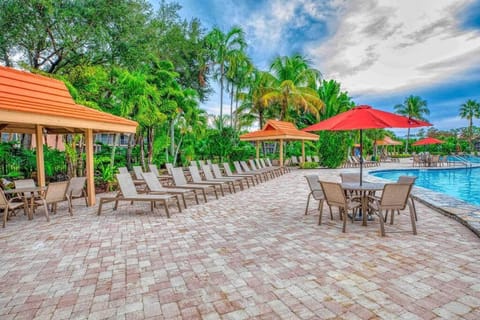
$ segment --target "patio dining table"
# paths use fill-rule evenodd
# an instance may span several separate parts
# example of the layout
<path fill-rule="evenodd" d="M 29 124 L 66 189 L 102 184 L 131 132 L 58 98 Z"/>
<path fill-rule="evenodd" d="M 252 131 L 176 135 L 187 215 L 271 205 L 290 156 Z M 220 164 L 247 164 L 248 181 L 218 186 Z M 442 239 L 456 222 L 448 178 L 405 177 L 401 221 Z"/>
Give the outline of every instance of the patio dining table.
<path fill-rule="evenodd" d="M 33 220 L 33 195 L 31 196 L 32 198 L 31 204 L 30 205 L 28 199 L 29 201 L 28 195 L 30 195 L 35 192 L 39 193 L 43 193 L 47 188 L 46 186 L 40 187 L 41 186 L 37 186 L 33 187 L 24 187 L 5 190 L 4 191 L 5 194 L 16 194 L 20 197 L 22 198 L 27 214 L 29 220 Z"/>
<path fill-rule="evenodd" d="M 342 188 L 346 191 L 353 192 L 361 197 L 361 208 L 362 226 L 367 226 L 367 215 L 369 196 L 378 191 L 383 190 L 385 183 L 381 183 L 363 182 L 361 186 L 360 183 L 354 182 L 355 183 L 350 182 L 341 183 Z"/>

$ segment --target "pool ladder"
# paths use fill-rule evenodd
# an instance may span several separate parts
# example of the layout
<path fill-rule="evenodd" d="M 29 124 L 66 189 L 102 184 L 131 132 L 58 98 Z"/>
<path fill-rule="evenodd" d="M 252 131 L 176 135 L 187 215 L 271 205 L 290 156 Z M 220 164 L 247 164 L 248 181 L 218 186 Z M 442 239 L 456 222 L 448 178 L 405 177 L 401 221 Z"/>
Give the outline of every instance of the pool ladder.
<path fill-rule="evenodd" d="M 454 156 L 450 156 L 452 157 L 465 165 L 465 167 L 470 167 L 470 169 L 473 165 L 472 162 L 471 162 L 465 158 L 461 156 L 456 155 L 452 155 Z"/>

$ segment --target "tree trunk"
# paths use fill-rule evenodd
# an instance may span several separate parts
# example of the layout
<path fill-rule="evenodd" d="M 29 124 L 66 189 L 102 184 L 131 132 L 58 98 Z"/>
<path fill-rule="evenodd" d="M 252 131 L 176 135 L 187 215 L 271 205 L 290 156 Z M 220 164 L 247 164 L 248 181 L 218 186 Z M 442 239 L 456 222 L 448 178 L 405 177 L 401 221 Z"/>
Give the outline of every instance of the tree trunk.
<path fill-rule="evenodd" d="M 149 127 L 148 130 L 148 135 L 147 140 L 148 146 L 147 144 L 148 160 L 148 164 L 153 163 L 153 152 L 154 134 L 154 127 Z"/>
<path fill-rule="evenodd" d="M 116 147 L 119 142 L 120 137 L 120 133 L 116 133 L 114 137 L 113 143 L 111 151 L 110 166 L 113 172 L 113 169 L 115 161 Z"/>
<path fill-rule="evenodd" d="M 140 153 L 141 166 L 144 168 L 146 168 L 145 156 L 144 145 L 144 141 L 143 136 L 140 135 L 139 137 Z"/>
<path fill-rule="evenodd" d="M 233 107 L 234 91 L 234 86 L 232 83 L 231 87 L 230 98 L 230 127 L 234 128 L 233 127 Z"/>
<path fill-rule="evenodd" d="M 174 125 L 175 123 L 175 119 L 176 118 L 172 119 L 170 126 L 170 153 L 172 157 L 174 156 L 175 152 L 175 129 Z M 175 162 L 175 159 L 173 159 L 172 162 Z M 168 163 L 168 158 L 167 161 Z"/>
<path fill-rule="evenodd" d="M 220 125 L 220 131 L 222 130 L 223 126 L 223 94 L 224 86 L 223 82 L 224 72 L 224 65 L 222 62 L 220 69 Z"/>
<path fill-rule="evenodd" d="M 173 166 L 176 166 L 177 160 L 178 155 L 180 147 L 182 143 L 183 139 L 183 137 L 181 137 L 179 143 L 178 142 L 177 146 L 173 159 Z"/>
<path fill-rule="evenodd" d="M 238 97 L 239 87 L 237 86 L 235 90 L 236 90 L 235 99 L 235 107 L 234 116 L 235 114 L 234 121 L 234 126 L 236 131 L 240 131 L 238 120 L 237 109 L 238 111 Z"/>
<path fill-rule="evenodd" d="M 132 154 L 134 139 L 135 134 L 130 134 L 128 139 L 128 143 L 126 155 L 126 159 L 127 167 L 131 167 L 133 162 L 132 159 Z M 144 171 L 146 168 L 143 167 Z"/>

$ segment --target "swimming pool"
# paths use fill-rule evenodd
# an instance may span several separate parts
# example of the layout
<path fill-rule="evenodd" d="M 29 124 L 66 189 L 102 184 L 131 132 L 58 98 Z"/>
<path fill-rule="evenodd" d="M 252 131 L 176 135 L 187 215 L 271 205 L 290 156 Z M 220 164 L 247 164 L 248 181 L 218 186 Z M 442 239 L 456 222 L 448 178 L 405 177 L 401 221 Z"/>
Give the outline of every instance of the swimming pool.
<path fill-rule="evenodd" d="M 417 178 L 415 185 L 448 195 L 464 201 L 468 203 L 480 206 L 480 168 L 457 168 L 453 169 L 439 169 L 435 170 L 417 169 L 393 170 L 385 170 L 370 172 L 371 175 L 389 180 L 396 181 L 399 176 L 403 175 L 416 176 Z"/>

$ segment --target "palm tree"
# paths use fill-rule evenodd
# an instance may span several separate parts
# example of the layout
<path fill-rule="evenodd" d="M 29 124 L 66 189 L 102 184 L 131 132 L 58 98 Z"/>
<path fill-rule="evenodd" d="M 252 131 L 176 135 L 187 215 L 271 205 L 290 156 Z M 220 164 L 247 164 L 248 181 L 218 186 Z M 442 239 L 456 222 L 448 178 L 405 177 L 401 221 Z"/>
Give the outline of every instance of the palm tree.
<path fill-rule="evenodd" d="M 220 119 L 223 119 L 223 102 L 224 82 L 226 75 L 229 60 L 233 56 L 244 50 L 246 46 L 244 31 L 239 27 L 234 27 L 225 34 L 220 29 L 215 27 L 206 37 L 208 43 L 214 51 L 214 55 L 212 58 L 212 63 L 218 66 L 216 73 L 216 75 L 220 83 Z M 220 121 L 221 129 L 223 125 L 223 121 Z"/>
<path fill-rule="evenodd" d="M 230 127 L 236 128 L 237 119 L 234 117 L 233 106 L 235 100 L 235 109 L 239 108 L 238 107 L 238 97 L 239 91 L 247 85 L 248 76 L 252 73 L 254 67 L 249 57 L 243 52 L 238 51 L 231 55 L 228 59 L 228 69 L 226 74 L 227 84 L 227 89 L 230 93 Z"/>
<path fill-rule="evenodd" d="M 460 106 L 460 110 L 459 113 L 460 117 L 468 120 L 469 122 L 468 132 L 470 149 L 471 151 L 473 148 L 472 142 L 473 136 L 473 118 L 479 118 L 480 116 L 480 104 L 475 100 L 469 99 L 464 103 Z"/>
<path fill-rule="evenodd" d="M 309 68 L 307 60 L 303 57 L 299 55 L 295 55 L 291 57 L 277 57 L 273 62 L 271 66 L 272 71 L 277 80 L 276 86 L 273 87 L 263 96 L 264 104 L 278 104 L 280 107 L 280 120 L 284 120 L 287 116 L 288 107 L 291 106 L 298 111 L 301 109 L 314 115 L 319 119 L 319 111 L 324 107 L 324 103 L 319 97 L 315 89 L 320 77 L 319 71 Z"/>
<path fill-rule="evenodd" d="M 403 104 L 399 104 L 394 106 L 395 111 L 399 114 L 405 116 L 422 120 L 427 121 L 424 117 L 424 115 L 429 115 L 430 112 L 427 106 L 427 101 L 422 99 L 418 96 L 411 95 L 406 98 Z M 410 128 L 408 128 L 407 135 L 407 139 L 405 147 L 405 153 L 409 152 L 408 151 L 408 143 L 410 135 Z"/>
<path fill-rule="evenodd" d="M 340 92 L 341 88 L 339 83 L 334 80 L 328 80 L 330 81 L 323 80 L 321 85 L 317 91 L 321 100 L 325 102 L 325 107 L 322 112 L 321 119 L 327 119 L 340 113 L 347 111 L 356 105 L 354 104 L 347 92 Z"/>
<path fill-rule="evenodd" d="M 276 80 L 270 73 L 254 69 L 247 79 L 247 83 L 248 91 L 239 94 L 239 98 L 242 102 L 241 104 L 235 113 L 239 123 L 239 129 L 243 126 L 250 126 L 256 120 L 258 120 L 260 130 L 263 126 L 266 118 L 266 114 L 268 111 L 268 104 L 265 103 L 263 97 L 270 89 L 274 84 Z"/>

